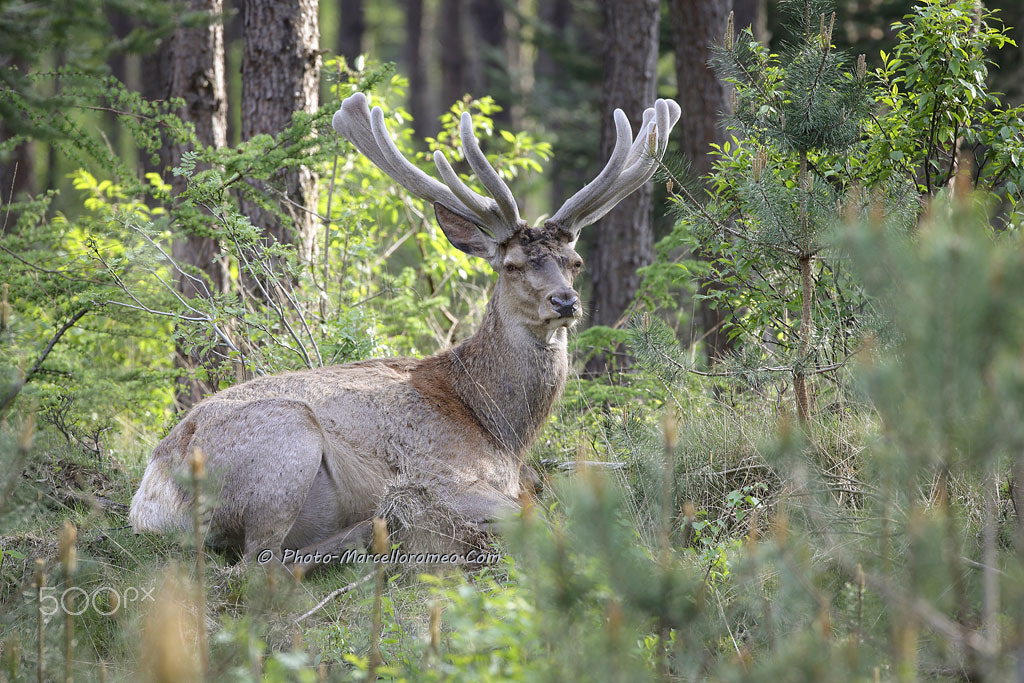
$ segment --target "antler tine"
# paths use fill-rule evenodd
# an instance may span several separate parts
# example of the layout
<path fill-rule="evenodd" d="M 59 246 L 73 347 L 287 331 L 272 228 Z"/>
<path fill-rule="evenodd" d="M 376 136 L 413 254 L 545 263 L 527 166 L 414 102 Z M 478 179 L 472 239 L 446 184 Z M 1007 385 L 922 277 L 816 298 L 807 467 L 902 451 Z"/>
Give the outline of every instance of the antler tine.
<path fill-rule="evenodd" d="M 491 216 L 498 217 L 498 208 L 494 201 L 480 195 L 467 186 L 458 176 L 442 152 L 438 150 L 433 153 L 434 162 L 444 182 L 462 202 L 477 216 Z"/>
<path fill-rule="evenodd" d="M 487 160 L 480 148 L 474 132 L 471 115 L 465 111 L 460 118 L 460 136 L 465 156 L 471 167 L 481 182 L 494 199 L 503 218 L 512 226 L 517 226 L 520 219 L 516 202 L 510 190 Z"/>
<path fill-rule="evenodd" d="M 632 132 L 628 119 L 622 109 L 616 109 L 613 115 L 616 128 L 616 142 L 607 164 L 597 177 L 568 199 L 549 221 L 570 227 L 574 217 L 582 214 L 603 194 L 609 190 L 620 174 L 629 155 Z"/>
<path fill-rule="evenodd" d="M 440 201 L 456 208 L 460 206 L 455 196 L 446 186 L 431 178 L 407 161 L 394 144 L 384 124 L 382 111 L 377 106 L 370 112 L 365 94 L 357 92 L 343 101 L 341 107 L 332 118 L 332 125 L 336 131 L 350 141 L 356 148 L 389 176 L 413 194 L 428 201 Z"/>
<path fill-rule="evenodd" d="M 369 108 L 366 96 L 358 91 L 344 100 L 332 119 L 333 128 L 390 177 L 411 193 L 427 201 L 440 203 L 487 229 L 496 240 L 502 241 L 513 234 L 518 227 L 519 219 L 518 209 L 511 192 L 486 160 L 472 131 L 472 121 L 468 113 L 464 114 L 460 124 L 460 134 L 467 159 L 485 187 L 495 198 L 489 198 L 479 195 L 462 182 L 441 151 L 434 152 L 434 161 L 443 180 L 443 184 L 417 168 L 399 151 L 387 129 L 383 112 L 380 107 Z"/>
<path fill-rule="evenodd" d="M 375 107 L 371 112 L 371 125 L 374 138 L 379 148 L 393 169 L 398 172 L 391 177 L 418 196 L 431 202 L 438 201 L 445 203 L 457 202 L 456 198 L 450 189 L 425 173 L 408 161 L 397 148 L 385 124 L 383 110 L 379 107 Z M 451 206 L 452 210 L 458 208 L 457 204 Z"/>
<path fill-rule="evenodd" d="M 332 116 L 332 126 L 335 131 L 351 142 L 362 154 L 368 158 L 388 175 L 394 177 L 394 171 L 380 152 L 372 133 L 370 122 L 370 114 L 366 98 L 360 91 L 342 101 L 340 109 Z"/>
<path fill-rule="evenodd" d="M 654 143 L 650 143 L 650 129 L 641 139 L 639 135 L 637 141 L 641 143 L 636 161 L 625 170 L 620 177 L 619 187 L 594 209 L 578 221 L 579 228 L 594 223 L 605 215 L 627 196 L 650 180 L 667 149 L 669 133 L 680 117 L 681 110 L 678 104 L 671 100 L 658 100 L 653 109 L 648 109 L 645 113 L 645 121 L 649 111 L 656 120 L 648 126 L 655 125 L 656 137 Z"/>
<path fill-rule="evenodd" d="M 565 203 L 550 220 L 578 233 L 580 229 L 599 220 L 623 199 L 650 180 L 661 158 L 667 149 L 669 133 L 681 115 L 680 107 L 674 101 L 658 99 L 652 108 L 645 110 L 639 132 L 628 148 L 622 144 L 622 130 L 619 124 L 620 109 L 616 111 L 617 142 L 608 164 L 599 176 Z M 616 154 L 626 152 L 613 173 L 609 173 L 600 186 L 596 183 L 611 167 Z M 627 140 L 631 137 L 627 122 Z M 655 140 L 650 139 L 653 132 Z"/>

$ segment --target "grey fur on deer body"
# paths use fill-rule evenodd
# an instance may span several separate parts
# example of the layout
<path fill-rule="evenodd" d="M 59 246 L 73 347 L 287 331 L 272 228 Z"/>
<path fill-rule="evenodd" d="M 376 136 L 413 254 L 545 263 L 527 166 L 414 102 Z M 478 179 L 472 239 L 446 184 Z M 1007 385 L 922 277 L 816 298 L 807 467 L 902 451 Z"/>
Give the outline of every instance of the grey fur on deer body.
<path fill-rule="evenodd" d="M 582 264 L 573 248 L 582 226 L 648 180 L 680 110 L 674 102 L 659 100 L 646 114 L 636 141 L 620 111 L 615 112 L 620 137 L 608 165 L 596 179 L 575 195 L 543 228 L 530 228 L 521 220 L 511 194 L 480 151 L 467 114 L 460 123 L 466 158 L 492 197 L 478 195 L 459 181 L 443 156 L 434 156 L 445 186 L 408 164 L 390 141 L 379 107 L 369 113 L 365 97 L 359 92 L 345 101 L 334 119 L 334 127 L 383 170 L 414 194 L 434 202 L 438 223 L 453 246 L 488 261 L 500 275 L 479 330 L 462 344 L 425 359 L 383 359 L 258 378 L 222 391 L 202 401 L 158 444 L 131 504 L 130 517 L 134 530 L 159 532 L 190 528 L 190 496 L 177 481 L 194 449 L 202 449 L 219 492 L 208 524 L 212 544 L 239 546 L 247 559 L 262 549 L 292 548 L 330 552 L 366 539 L 369 519 L 380 509 L 385 490 L 397 481 L 410 482 L 466 523 L 481 526 L 518 507 L 522 460 L 565 384 L 568 369 L 567 330 L 579 318 L 581 307 L 572 283 Z"/>

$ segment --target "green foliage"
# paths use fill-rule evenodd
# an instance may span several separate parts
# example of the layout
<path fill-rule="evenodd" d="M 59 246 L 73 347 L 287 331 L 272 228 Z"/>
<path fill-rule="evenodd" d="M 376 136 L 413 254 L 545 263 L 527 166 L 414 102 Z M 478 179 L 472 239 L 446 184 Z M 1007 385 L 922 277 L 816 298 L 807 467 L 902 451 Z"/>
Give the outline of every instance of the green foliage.
<path fill-rule="evenodd" d="M 84 77 L 102 76 L 106 71 L 105 59 L 119 53 L 144 53 L 150 51 L 159 39 L 171 34 L 177 21 L 187 26 L 211 20 L 208 13 L 184 10 L 180 5 L 164 0 L 114 0 L 105 4 L 102 12 L 92 0 L 44 0 L 38 3 L 8 0 L 0 4 L 0 43 L 4 60 L 0 64 L 0 117 L 12 137 L 3 141 L 0 154 L 27 139 L 39 139 L 57 143 L 67 137 L 67 104 L 75 102 Z M 120 14 L 134 26 L 126 36 L 112 36 L 108 12 Z M 39 75 L 48 71 L 45 78 L 54 78 L 57 85 L 50 93 L 38 88 Z"/>
<path fill-rule="evenodd" d="M 727 39 L 715 52 L 714 65 L 736 87 L 729 127 L 734 133 L 729 140 L 712 148 L 717 161 L 705 191 L 690 187 L 681 164 L 669 159 L 662 170 L 678 220 L 672 232 L 659 243 L 657 261 L 646 269 L 645 297 L 651 304 L 664 303 L 680 285 L 698 275 L 717 283 L 698 297 L 727 312 L 726 330 L 737 350 L 724 361 L 720 374 L 761 382 L 803 378 L 834 371 L 844 365 L 859 335 L 865 300 L 838 253 L 830 249 L 826 235 L 845 213 L 861 213 L 867 204 L 851 174 L 850 153 L 861 141 L 862 124 L 870 108 L 866 73 L 832 45 L 833 26 L 827 3 L 792 2 L 797 40 L 777 55 L 755 41 L 749 29 Z M 906 191 L 892 184 L 871 197 L 897 215 L 906 204 Z M 679 258 L 684 253 L 701 253 L 702 262 Z"/>
<path fill-rule="evenodd" d="M 872 75 L 878 112 L 866 125 L 866 143 L 856 174 L 864 177 L 864 185 L 876 185 L 895 177 L 915 183 L 920 193 L 931 195 L 940 192 L 957 172 L 958 163 L 978 162 L 973 174 L 976 186 L 996 193 L 1014 209 L 1020 200 L 1024 177 L 1024 108 L 1005 107 L 998 93 L 991 91 L 987 84 L 993 51 L 1015 45 L 993 14 L 983 10 L 979 3 L 963 0 L 952 3 L 926 0 L 915 7 L 914 12 L 892 26 L 899 40 L 891 53 L 881 51 L 881 66 Z M 958 161 L 957 154 L 967 152 L 969 157 Z"/>
<path fill-rule="evenodd" d="M 882 230 L 848 230 L 844 241 L 857 261 L 862 280 L 880 303 L 887 321 L 899 330 L 890 343 L 895 354 L 887 361 L 880 361 L 866 373 L 867 390 L 875 406 L 886 417 L 901 452 L 899 466 L 924 474 L 943 468 L 976 474 L 991 469 L 1017 451 L 1024 435 L 1018 413 L 1024 398 L 1024 378 L 1019 351 L 1024 345 L 1024 311 L 1019 296 L 1024 253 L 1019 232 L 992 233 L 983 207 L 968 202 L 940 208 L 922 225 L 913 243 L 905 242 Z"/>
<path fill-rule="evenodd" d="M 370 566 L 329 569 L 301 581 L 208 551 L 205 577 L 211 680 L 362 680 L 368 675 L 370 643 L 378 639 L 385 660 L 376 675 L 393 680 L 742 680 L 1009 679 L 1015 670 L 1024 599 L 1019 516 L 1024 384 L 1023 246 L 1018 226 L 1020 112 L 1003 107 L 985 84 L 986 54 L 1005 40 L 973 3 L 924 1 L 897 27 L 898 43 L 871 74 L 831 46 L 827 2 L 793 1 L 794 41 L 775 56 L 746 33 L 723 46 L 716 59 L 738 86 L 731 138 L 719 148 L 707 196 L 685 184 L 679 163 L 665 163 L 679 219 L 647 274 L 647 308 L 669 305 L 697 273 L 720 281 L 707 295 L 731 310 L 736 356 L 705 373 L 659 315 L 639 313 L 625 331 L 591 330 L 576 343 L 625 342 L 637 361 L 611 382 L 573 377 L 533 460 L 580 461 L 574 474 L 550 474 L 538 499 L 503 527 L 504 562 L 484 570 L 389 575 L 376 596 Z M 171 113 L 179 103 L 151 104 L 110 81 L 63 71 L 60 116 L 38 106 L 24 88 L 0 91 L 2 105 L 49 130 L 58 149 L 73 161 L 74 210 L 59 210 L 55 191 L 19 203 L 0 247 L 5 295 L 0 303 L 0 369 L 7 388 L 38 364 L 13 406 L 0 407 L 0 636 L 4 674 L 13 681 L 34 678 L 39 615 L 32 560 L 46 559 L 47 587 L 66 589 L 53 531 L 69 519 L 79 527 L 79 567 L 69 582 L 98 594 L 97 607 L 111 610 L 110 593 L 179 582 L 176 604 L 195 613 L 189 539 L 133 535 L 123 513 L 154 440 L 171 420 L 174 347 L 200 351 L 210 361 L 196 373 L 222 386 L 249 375 L 395 353 L 424 354 L 469 332 L 492 276 L 446 242 L 423 203 L 408 196 L 327 127 L 339 99 L 358 89 L 383 108 L 399 149 L 427 169 L 434 148 L 458 157 L 453 141 L 460 112 L 471 111 L 491 161 L 510 182 L 526 183 L 552 151 L 538 136 L 496 128 L 494 102 L 485 96 L 456 103 L 425 150 L 414 139 L 401 103 L 407 83 L 391 66 L 362 61 L 327 60 L 331 99 L 317 115 L 298 115 L 285 130 L 230 149 L 205 149 Z M 151 605 L 137 602 L 109 617 L 93 609 L 75 617 L 75 678 L 134 679 L 147 664 Z M 292 246 L 270 245 L 236 206 L 240 195 L 275 209 L 274 171 L 303 163 L 321 177 L 317 256 L 304 262 Z M 191 148 L 174 171 L 144 175 L 111 153 L 92 124 L 97 105 L 115 109 L 139 147 L 152 152 L 169 139 Z M 189 234 L 216 237 L 229 264 L 229 291 L 182 297 L 179 282 L 212 288 L 205 274 L 174 259 L 173 245 Z M 792 427 L 788 379 L 800 373 L 817 377 L 824 399 L 800 430 Z M 63 618 L 43 619 L 42 656 L 51 677 L 64 666 Z M 971 175 L 948 172 L 953 142 L 961 136 L 979 161 Z M 800 264 L 810 262 L 811 319 L 798 323 L 805 299 Z M 187 622 L 168 641 L 187 659 Z M 382 633 L 371 633 L 369 615 L 376 598 L 383 614 Z M 52 89 L 53 74 L 34 76 L 33 97 Z M 706 263 L 678 258 L 686 247 L 710 256 Z"/>
<path fill-rule="evenodd" d="M 949 3 L 927 0 L 894 26 L 898 41 L 891 52 L 882 54 L 882 66 L 870 74 L 862 57 L 855 62 L 833 47 L 830 2 L 790 2 L 794 40 L 777 55 L 755 41 L 749 30 L 728 38 L 715 52 L 715 68 L 736 86 L 729 140 L 713 149 L 716 162 L 705 191 L 691 186 L 682 164 L 668 159 L 661 177 L 668 182 L 678 221 L 672 232 L 659 243 L 657 261 L 647 269 L 643 299 L 650 307 L 665 306 L 698 275 L 718 283 L 699 296 L 723 312 L 736 351 L 724 360 L 720 372 L 758 386 L 786 375 L 834 377 L 867 333 L 878 328 L 877 310 L 829 234 L 841 220 L 873 213 L 895 230 L 911 230 L 919 219 L 923 194 L 948 193 L 959 167 L 1000 211 L 999 222 L 1012 230 L 1017 224 L 1024 124 L 1021 110 L 1004 107 L 986 84 L 991 50 L 1011 44 L 1002 28 L 992 27 L 993 17 L 968 0 Z M 686 258 L 687 253 L 701 253 L 701 261 Z M 811 308 L 805 320 L 803 304 L 809 299 Z"/>

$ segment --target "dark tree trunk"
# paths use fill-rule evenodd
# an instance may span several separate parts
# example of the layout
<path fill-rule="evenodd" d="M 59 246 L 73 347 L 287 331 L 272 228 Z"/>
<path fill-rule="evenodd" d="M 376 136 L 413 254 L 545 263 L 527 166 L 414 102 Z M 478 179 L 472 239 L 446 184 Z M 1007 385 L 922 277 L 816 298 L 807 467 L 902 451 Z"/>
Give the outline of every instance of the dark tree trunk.
<path fill-rule="evenodd" d="M 242 98 L 241 65 L 241 54 L 243 50 L 244 0 L 224 0 L 227 13 L 224 30 L 226 75 L 225 79 L 228 107 L 227 130 L 227 140 L 229 145 L 237 145 L 241 140 L 241 119 L 240 115 Z"/>
<path fill-rule="evenodd" d="M 690 162 L 693 178 L 701 178 L 711 171 L 713 158 L 708 154 L 710 144 L 724 141 L 722 115 L 729 112 L 730 102 L 729 91 L 731 86 L 720 80 L 708 64 L 712 46 L 722 41 L 734 0 L 705 0 L 699 3 L 688 0 L 670 0 L 670 10 L 672 22 L 678 95 L 677 100 L 682 108 L 682 114 L 679 122 L 681 150 Z M 712 308 L 707 300 L 701 300 L 697 314 L 707 356 L 710 361 L 721 357 L 733 347 L 723 329 L 726 311 Z M 714 277 L 699 281 L 699 292 L 705 293 L 717 287 Z"/>
<path fill-rule="evenodd" d="M 734 22 L 737 34 L 748 27 L 752 28 L 753 36 L 760 42 L 767 43 L 769 38 L 767 24 L 767 0 L 733 0 Z"/>
<path fill-rule="evenodd" d="M 366 26 L 363 0 L 340 0 L 340 21 L 338 39 L 338 53 L 344 57 L 347 63 L 351 66 L 356 58 L 365 51 L 364 41 L 366 32 Z"/>
<path fill-rule="evenodd" d="M 634 133 L 639 129 L 644 109 L 654 103 L 656 89 L 656 66 L 658 42 L 659 0 L 602 0 L 604 19 L 604 79 L 602 89 L 602 124 L 599 158 L 606 161 L 614 145 L 615 131 L 612 114 L 614 108 L 621 108 L 628 115 Z M 637 270 L 653 260 L 652 207 L 652 186 L 648 184 L 625 199 L 593 228 L 594 244 L 589 266 L 591 277 L 591 323 L 597 325 L 616 325 L 635 296 L 640 280 Z M 602 371 L 604 364 L 603 360 L 589 366 L 591 372 Z"/>
<path fill-rule="evenodd" d="M 422 39 L 423 33 L 423 0 L 405 0 L 405 21 L 406 39 L 404 51 L 405 70 L 410 79 L 408 101 L 409 112 L 413 118 L 413 125 L 416 139 L 421 140 L 426 136 L 433 134 L 429 111 L 428 88 Z"/>
<path fill-rule="evenodd" d="M 465 43 L 466 25 L 466 11 L 465 0 L 442 0 L 438 32 L 440 43 L 442 85 L 441 83 L 442 110 L 447 111 L 453 103 L 461 99 L 470 89 L 468 82 L 468 72 Z"/>
<path fill-rule="evenodd" d="M 31 140 L 26 140 L 17 146 L 0 159 L 0 204 L 5 206 L 12 201 L 18 201 L 27 194 L 34 194 L 35 188 L 34 150 Z M 11 229 L 17 218 L 13 212 L 8 216 L 6 207 L 0 222 L 6 222 L 6 229 Z M 6 125 L 0 120 L 0 143 L 14 137 L 8 130 Z"/>
<path fill-rule="evenodd" d="M 507 126 L 511 120 L 512 92 L 507 51 L 507 34 L 505 10 L 502 0 L 472 0 L 471 11 L 473 29 L 471 33 L 474 44 L 471 61 L 474 71 L 471 81 L 471 90 L 475 96 L 491 95 L 503 109 L 493 117 L 497 121 Z"/>
<path fill-rule="evenodd" d="M 132 24 L 131 18 L 126 14 L 116 9 L 112 9 L 108 14 L 111 31 L 116 39 L 122 40 L 131 32 Z M 121 83 L 127 86 L 128 71 L 127 66 L 127 54 L 121 49 L 109 56 L 107 62 L 111 75 Z M 112 146 L 116 153 L 120 154 L 121 149 L 122 129 L 120 122 L 115 114 L 109 113 L 106 117 L 109 127 L 109 138 Z"/>
<path fill-rule="evenodd" d="M 1012 27 L 1011 36 L 1018 47 L 1005 47 L 997 53 L 998 70 L 990 71 L 994 89 L 1006 93 L 1006 101 L 1011 107 L 1024 103 L 1024 4 L 1017 0 L 990 0 L 984 4 L 987 8 L 999 12 L 998 17 L 1007 26 Z"/>
<path fill-rule="evenodd" d="M 45 188 L 58 188 L 60 184 L 60 172 L 57 146 L 49 143 L 46 154 L 46 171 L 44 183 Z M 67 51 L 65 42 L 61 41 L 55 50 L 55 65 L 57 74 L 53 82 L 54 98 L 59 99 L 63 90 L 63 79 L 60 73 L 67 64 Z"/>
<path fill-rule="evenodd" d="M 569 43 L 569 28 L 572 11 L 570 0 L 553 0 L 542 3 L 538 8 L 539 27 L 537 56 L 534 64 L 535 92 L 536 101 L 541 103 L 558 102 L 558 94 L 564 91 L 564 81 L 567 77 L 564 59 Z M 551 205 L 556 207 L 567 198 L 572 190 L 568 182 L 570 164 L 566 164 L 557 153 L 549 162 L 550 170 L 546 175 L 550 178 Z M 558 120 L 549 116 L 546 121 L 557 137 L 563 128 Z"/>
<path fill-rule="evenodd" d="M 540 30 L 542 34 L 538 41 L 538 52 L 534 67 L 537 81 L 542 82 L 552 87 L 563 77 L 565 71 L 562 61 L 558 59 L 557 53 L 560 47 L 564 49 L 568 39 L 568 28 L 572 11 L 571 3 L 567 0 L 553 0 L 542 3 L 538 10 L 538 15 L 541 25 Z"/>
<path fill-rule="evenodd" d="M 34 146 L 31 140 L 25 140 L 8 152 L 0 156 L 0 207 L 4 207 L 0 215 L 0 224 L 3 228 L 2 233 L 13 229 L 17 219 L 16 213 L 8 209 L 7 204 L 35 193 L 35 181 Z M 0 142 L 6 141 L 14 137 L 14 133 L 4 121 L 0 118 Z M 24 60 L 14 59 L 9 67 L 24 72 L 28 70 Z"/>
<path fill-rule="evenodd" d="M 225 78 L 223 25 L 218 21 L 223 9 L 222 0 L 189 0 L 189 10 L 204 11 L 217 18 L 210 26 L 177 29 L 170 40 L 169 53 L 168 95 L 172 97 L 184 99 L 185 105 L 178 113 L 182 119 L 194 125 L 198 142 L 213 147 L 226 146 L 227 111 Z M 174 242 L 172 252 L 175 261 L 188 272 L 204 281 L 202 285 L 179 274 L 176 284 L 184 298 L 207 297 L 227 291 L 229 284 L 228 264 L 216 239 L 199 234 L 186 234 Z M 188 375 L 179 382 L 176 397 L 180 407 L 189 407 L 217 388 L 215 368 L 220 364 L 215 356 L 202 357 L 179 346 L 176 355 L 177 364 L 187 370 Z M 167 161 L 170 166 L 178 165 L 188 147 L 172 143 L 167 148 Z M 181 177 L 170 177 L 170 182 L 176 194 L 186 190 L 186 180 Z M 205 382 L 194 377 L 195 368 L 205 366 L 212 376 Z"/>
<path fill-rule="evenodd" d="M 244 47 L 242 65 L 242 139 L 247 140 L 258 134 L 279 135 L 290 122 L 294 111 L 314 113 L 318 108 L 319 56 L 319 33 L 316 0 L 244 0 Z M 268 237 L 281 243 L 294 244 L 301 260 L 308 262 L 312 259 L 315 225 L 314 216 L 308 212 L 316 210 L 316 177 L 309 167 L 281 171 L 268 182 L 280 189 L 288 199 L 276 202 L 290 219 L 286 222 L 251 201 L 242 201 L 242 209 L 252 223 Z"/>
<path fill-rule="evenodd" d="M 143 55 L 141 62 L 141 94 L 147 101 L 160 101 L 167 100 L 169 95 L 170 74 L 171 70 L 170 61 L 173 36 L 167 36 L 150 52 Z M 139 150 L 141 164 L 145 173 L 156 172 L 167 182 L 172 181 L 167 170 L 169 166 L 169 150 L 165 144 L 157 152 L 158 162 L 153 161 L 153 153 L 144 149 Z"/>
<path fill-rule="evenodd" d="M 683 110 L 680 120 L 681 136 L 681 149 L 690 161 L 694 175 L 704 176 L 711 168 L 711 158 L 708 153 L 710 143 L 720 143 L 723 139 L 722 114 L 728 111 L 730 86 L 719 79 L 708 63 L 713 45 L 722 41 L 734 0 L 704 0 L 700 3 L 689 0 L 673 0 L 670 4 L 673 34 L 678 95 L 677 100 Z"/>

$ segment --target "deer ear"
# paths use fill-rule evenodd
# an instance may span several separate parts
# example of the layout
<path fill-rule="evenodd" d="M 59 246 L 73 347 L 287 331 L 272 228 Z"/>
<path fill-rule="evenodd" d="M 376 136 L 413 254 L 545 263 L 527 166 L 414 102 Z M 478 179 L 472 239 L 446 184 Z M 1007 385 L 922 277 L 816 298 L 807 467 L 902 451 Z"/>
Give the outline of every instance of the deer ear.
<path fill-rule="evenodd" d="M 439 202 L 435 202 L 433 206 L 438 224 L 451 244 L 468 255 L 480 257 L 490 261 L 496 253 L 497 243 L 476 224 L 462 215 L 448 208 Z"/>

